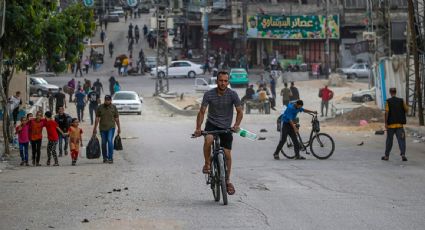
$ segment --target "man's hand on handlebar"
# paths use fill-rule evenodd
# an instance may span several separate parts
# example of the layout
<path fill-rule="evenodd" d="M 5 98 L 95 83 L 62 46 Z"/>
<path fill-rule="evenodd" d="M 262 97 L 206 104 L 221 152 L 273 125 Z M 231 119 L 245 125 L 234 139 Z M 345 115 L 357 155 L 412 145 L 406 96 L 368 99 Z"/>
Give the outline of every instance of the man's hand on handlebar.
<path fill-rule="evenodd" d="M 200 137 L 202 134 L 202 130 L 200 129 L 196 129 L 193 136 L 196 137 Z"/>

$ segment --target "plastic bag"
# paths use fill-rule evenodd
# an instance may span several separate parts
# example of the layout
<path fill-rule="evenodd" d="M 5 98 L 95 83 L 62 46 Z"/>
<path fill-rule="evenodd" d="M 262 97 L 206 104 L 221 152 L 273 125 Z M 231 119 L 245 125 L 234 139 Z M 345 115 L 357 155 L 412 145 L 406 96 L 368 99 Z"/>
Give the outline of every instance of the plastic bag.
<path fill-rule="evenodd" d="M 117 135 L 114 140 L 114 150 L 121 151 L 119 150 L 123 150 L 122 142 L 120 137 L 121 136 Z"/>
<path fill-rule="evenodd" d="M 97 137 L 95 136 L 93 136 L 90 140 L 88 144 L 87 143 L 86 151 L 86 155 L 87 159 L 95 159 L 99 158 L 101 154 L 101 150 L 99 141 Z"/>

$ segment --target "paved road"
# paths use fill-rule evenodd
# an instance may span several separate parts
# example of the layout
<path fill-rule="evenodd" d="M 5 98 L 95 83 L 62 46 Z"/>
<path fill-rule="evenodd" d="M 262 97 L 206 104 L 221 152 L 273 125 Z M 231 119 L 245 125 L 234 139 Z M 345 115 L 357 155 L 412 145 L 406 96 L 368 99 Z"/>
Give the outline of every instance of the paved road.
<path fill-rule="evenodd" d="M 366 137 L 364 133 L 341 134 L 331 130 L 335 128 L 323 128 L 333 135 L 337 143 L 335 155 L 330 160 L 320 161 L 310 157 L 305 161 L 273 160 L 271 156 L 278 138 L 271 123 L 262 121 L 259 115 L 251 115 L 244 120 L 243 126 L 258 133 L 262 127 L 270 131 L 262 134 L 267 140 L 254 142 L 235 136 L 233 181 L 238 192 L 230 198 L 229 206 L 225 206 L 215 203 L 200 171 L 202 166 L 201 139 L 190 139 L 189 135 L 193 130 L 195 117 L 171 116 L 153 101 L 148 100 L 144 116 L 127 116 L 123 121 L 123 136 L 131 139 L 124 139 L 124 151 L 116 153 L 114 165 L 106 165 L 97 160 L 80 159 L 77 167 L 72 167 L 68 158 L 60 158 L 61 167 L 20 167 L 3 172 L 0 177 L 0 229 L 45 229 L 50 226 L 59 229 L 352 229 L 422 229 L 425 222 L 422 214 L 425 210 L 424 198 L 424 167 L 425 159 L 422 144 L 412 144 L 409 138 L 409 162 L 402 163 L 397 155 L 393 155 L 390 162 L 383 162 L 378 159 L 382 153 L 383 136 Z M 366 143 L 362 146 L 356 146 L 360 140 Z M 80 223 L 86 217 L 90 223 Z M 121 188 L 121 193 L 112 191 Z M 43 149 L 43 163 L 45 158 Z"/>

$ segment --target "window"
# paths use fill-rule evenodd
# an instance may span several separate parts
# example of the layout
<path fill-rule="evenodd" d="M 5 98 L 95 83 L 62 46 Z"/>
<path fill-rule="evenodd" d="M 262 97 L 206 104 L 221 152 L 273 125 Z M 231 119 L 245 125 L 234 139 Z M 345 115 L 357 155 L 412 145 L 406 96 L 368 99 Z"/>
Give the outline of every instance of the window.
<path fill-rule="evenodd" d="M 183 67 L 190 67 L 191 65 L 189 63 L 185 62 L 180 62 L 180 65 L 178 66 Z"/>

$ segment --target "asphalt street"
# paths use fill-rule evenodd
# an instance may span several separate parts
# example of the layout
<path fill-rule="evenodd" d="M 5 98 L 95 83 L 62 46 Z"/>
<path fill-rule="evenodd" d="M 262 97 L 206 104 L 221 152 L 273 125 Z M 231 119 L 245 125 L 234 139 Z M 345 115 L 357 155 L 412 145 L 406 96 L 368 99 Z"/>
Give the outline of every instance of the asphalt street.
<path fill-rule="evenodd" d="M 425 152 L 422 143 L 413 143 L 411 137 L 407 137 L 409 162 L 402 162 L 395 145 L 389 162 L 380 161 L 386 137 L 372 135 L 368 132 L 355 132 L 342 130 L 338 127 L 323 125 L 322 131 L 330 134 L 336 142 L 335 154 L 329 160 L 319 160 L 307 155 L 306 161 L 274 160 L 272 154 L 277 144 L 279 137 L 275 127 L 275 114 L 269 115 L 255 114 L 245 115 L 241 126 L 258 134 L 266 139 L 253 141 L 238 136 L 234 137 L 232 180 L 236 189 L 236 194 L 229 197 L 229 204 L 225 206 L 214 201 L 210 190 L 201 171 L 203 160 L 202 148 L 203 140 L 189 138 L 195 127 L 195 117 L 178 116 L 160 106 L 152 97 L 154 81 L 147 76 L 122 77 L 123 88 L 136 91 L 146 97 L 142 115 L 121 115 L 124 150 L 115 153 L 113 165 L 102 164 L 100 160 L 79 159 L 76 167 L 71 166 L 71 160 L 67 157 L 60 158 L 60 167 L 45 167 L 46 150 L 42 149 L 42 167 L 18 167 L 14 161 L 0 173 L 0 230 L 29 229 L 197 229 L 326 229 L 334 230 L 347 229 L 423 229 L 425 224 L 423 216 L 425 209 Z M 180 92 L 190 91 L 193 79 L 172 79 L 173 85 Z M 116 40 L 120 35 L 118 28 L 127 27 L 122 23 L 109 25 L 108 34 Z M 101 78 L 106 82 L 108 69 L 84 76 L 90 79 Z M 47 79 L 51 83 L 62 85 L 70 79 L 70 75 Z M 85 145 L 91 132 L 90 126 L 83 122 Z M 308 121 L 308 115 L 302 115 L 302 121 Z M 305 136 L 309 127 L 300 130 Z M 268 132 L 259 132 L 262 128 Z"/>

